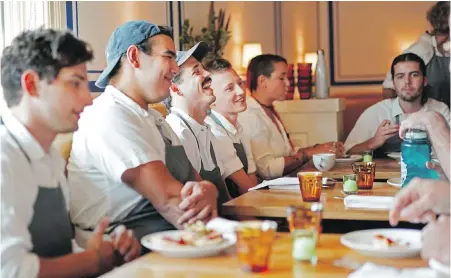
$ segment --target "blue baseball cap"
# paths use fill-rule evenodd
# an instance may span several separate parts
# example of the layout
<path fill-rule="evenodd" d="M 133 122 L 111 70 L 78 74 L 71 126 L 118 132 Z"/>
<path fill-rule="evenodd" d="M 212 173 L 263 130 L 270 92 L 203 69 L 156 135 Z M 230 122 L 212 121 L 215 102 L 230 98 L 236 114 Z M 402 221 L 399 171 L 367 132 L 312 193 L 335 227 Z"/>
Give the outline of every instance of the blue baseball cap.
<path fill-rule="evenodd" d="M 198 61 L 201 62 L 202 60 L 208 52 L 209 50 L 208 44 L 202 41 L 201 41 L 195 45 L 190 49 L 186 51 L 177 51 L 176 58 L 177 65 L 180 66 L 184 63 L 192 56 Z"/>
<path fill-rule="evenodd" d="M 122 56 L 131 45 L 136 45 L 156 35 L 161 34 L 161 30 L 159 26 L 146 21 L 129 21 L 117 28 L 110 37 L 106 49 L 106 57 L 107 67 L 103 71 L 95 83 L 96 86 L 100 88 L 105 88 L 108 84 L 111 72 L 117 64 Z"/>

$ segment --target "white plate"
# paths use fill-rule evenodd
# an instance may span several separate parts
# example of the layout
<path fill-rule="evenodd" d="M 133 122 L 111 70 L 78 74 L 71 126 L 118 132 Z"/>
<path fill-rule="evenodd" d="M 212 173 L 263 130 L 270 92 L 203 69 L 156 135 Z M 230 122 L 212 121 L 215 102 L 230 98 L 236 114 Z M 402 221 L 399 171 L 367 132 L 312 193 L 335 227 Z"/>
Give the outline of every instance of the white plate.
<path fill-rule="evenodd" d="M 401 188 L 402 184 L 401 179 L 400 177 L 396 178 L 392 178 L 388 180 L 387 181 L 388 184 L 398 188 Z"/>
<path fill-rule="evenodd" d="M 409 229 L 373 229 L 369 230 L 362 230 L 348 233 L 342 236 L 340 240 L 343 245 L 356 251 L 368 256 L 382 257 L 399 258 L 419 256 L 421 249 L 421 231 Z M 404 243 L 409 243 L 409 246 L 398 247 L 380 248 L 374 247 L 372 243 L 373 237 L 380 234 L 394 240 Z"/>
<path fill-rule="evenodd" d="M 352 155 L 348 158 L 336 158 L 336 162 L 339 163 L 343 163 L 350 162 L 348 163 L 360 161 L 362 159 L 362 155 L 354 154 Z"/>
<path fill-rule="evenodd" d="M 392 153 L 387 153 L 387 156 L 398 161 L 402 160 L 401 159 L 401 153 L 399 152 L 390 152 Z"/>
<path fill-rule="evenodd" d="M 437 277 L 450 277 L 451 274 L 450 269 L 449 267 L 434 259 L 430 259 L 429 262 L 429 266 L 436 271 L 438 275 Z"/>
<path fill-rule="evenodd" d="M 234 245 L 236 241 L 236 237 L 234 233 L 230 233 L 224 234 L 225 242 L 216 245 L 198 246 L 179 246 L 164 244 L 161 239 L 163 236 L 167 236 L 176 238 L 180 237 L 180 236 L 183 231 L 177 230 L 173 231 L 167 231 L 155 233 L 144 236 L 141 240 L 141 244 L 147 248 L 151 250 L 159 253 L 162 255 L 170 257 L 192 258 L 197 257 L 205 257 L 217 255 L 228 248 Z"/>

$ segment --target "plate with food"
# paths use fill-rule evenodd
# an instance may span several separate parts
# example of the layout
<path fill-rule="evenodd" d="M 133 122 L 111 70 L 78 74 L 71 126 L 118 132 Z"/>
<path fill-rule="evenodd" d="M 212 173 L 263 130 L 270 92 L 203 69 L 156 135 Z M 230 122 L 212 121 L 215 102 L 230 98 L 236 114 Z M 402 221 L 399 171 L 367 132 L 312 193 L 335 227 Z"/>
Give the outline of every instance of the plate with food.
<path fill-rule="evenodd" d="M 356 154 L 346 154 L 344 155 L 336 158 L 336 162 L 339 163 L 349 163 L 356 162 L 362 160 L 362 155 Z"/>
<path fill-rule="evenodd" d="M 236 241 L 236 236 L 232 233 L 222 234 L 206 227 L 202 222 L 199 221 L 193 224 L 185 226 L 185 230 L 176 230 L 153 233 L 145 236 L 141 239 L 141 244 L 147 248 L 168 257 L 204 257 L 217 255 L 228 248 L 234 245 Z"/>
<path fill-rule="evenodd" d="M 391 153 L 387 153 L 387 156 L 398 161 L 402 160 L 401 159 L 401 153 L 399 152 L 389 152 Z"/>
<path fill-rule="evenodd" d="M 397 258 L 414 257 L 419 256 L 421 249 L 421 231 L 409 229 L 373 229 L 369 230 L 363 230 L 351 232 L 344 235 L 340 238 L 341 243 L 347 247 L 365 255 L 369 256 L 384 257 Z"/>

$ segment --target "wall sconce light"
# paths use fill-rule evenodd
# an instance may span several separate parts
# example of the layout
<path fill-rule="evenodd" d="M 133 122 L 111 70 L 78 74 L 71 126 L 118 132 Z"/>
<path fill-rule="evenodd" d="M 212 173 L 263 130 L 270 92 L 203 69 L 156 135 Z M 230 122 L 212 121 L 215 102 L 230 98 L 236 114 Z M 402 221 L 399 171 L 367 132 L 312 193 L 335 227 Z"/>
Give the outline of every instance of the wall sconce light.
<path fill-rule="evenodd" d="M 311 63 L 312 65 L 312 72 L 315 72 L 317 60 L 318 59 L 317 54 L 316 52 L 313 52 L 309 53 L 305 53 L 304 58 L 304 63 Z"/>
<path fill-rule="evenodd" d="M 257 56 L 262 54 L 262 47 L 260 43 L 247 43 L 243 45 L 242 64 L 242 69 L 243 67 L 244 71 L 246 70 L 251 59 Z"/>

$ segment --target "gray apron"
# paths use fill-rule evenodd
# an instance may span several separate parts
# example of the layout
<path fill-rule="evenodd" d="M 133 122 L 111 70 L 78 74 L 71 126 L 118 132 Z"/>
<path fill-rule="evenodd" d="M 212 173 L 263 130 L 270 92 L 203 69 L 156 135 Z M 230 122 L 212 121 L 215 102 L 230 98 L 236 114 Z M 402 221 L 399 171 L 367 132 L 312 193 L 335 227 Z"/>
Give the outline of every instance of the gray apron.
<path fill-rule="evenodd" d="M 387 139 L 383 145 L 377 149 L 374 150 L 373 154 L 375 158 L 385 158 L 387 157 L 387 153 L 394 152 L 400 152 L 401 150 L 401 146 L 402 140 L 399 136 L 399 134 L 397 134 Z M 395 123 L 399 125 L 400 123 L 399 119 L 399 115 L 398 114 L 395 118 Z"/>
<path fill-rule="evenodd" d="M 222 205 L 231 199 L 230 195 L 224 182 L 222 178 L 220 170 L 218 166 L 217 167 L 217 162 L 213 147 L 210 141 L 210 154 L 213 160 L 215 166 L 213 170 L 209 171 L 204 169 L 203 163 L 201 159 L 201 168 L 199 172 L 202 179 L 209 181 L 215 185 L 218 191 L 218 209 L 219 213 Z M 181 119 L 187 126 L 192 133 L 196 140 L 197 145 L 200 153 L 200 146 L 197 138 L 194 132 L 190 126 L 183 118 L 180 114 L 175 111 L 171 112 Z"/>
<path fill-rule="evenodd" d="M 243 169 L 247 174 L 248 168 L 248 162 L 246 152 L 244 147 L 242 143 L 240 142 L 238 143 L 233 143 L 237 155 L 243 165 Z M 225 180 L 229 193 L 232 198 L 235 198 L 239 196 L 238 185 L 230 179 L 228 178 Z M 211 113 L 209 116 L 219 125 L 225 130 L 226 134 L 228 134 L 227 130 L 222 124 L 218 118 Z"/>
<path fill-rule="evenodd" d="M 110 224 L 110 231 L 120 224 L 125 225 L 128 229 L 132 229 L 138 240 L 139 240 L 144 236 L 151 233 L 176 229 L 173 225 L 168 222 L 153 206 L 147 198 L 143 198 L 124 219 Z M 171 140 L 165 137 L 162 131 L 162 127 L 160 123 L 156 123 L 165 144 L 165 165 L 174 178 L 184 185 L 188 181 L 195 181 L 196 179 L 194 172 L 194 169 L 186 155 L 183 145 L 173 146 Z"/>
<path fill-rule="evenodd" d="M 38 186 L 38 193 L 33 207 L 34 213 L 28 228 L 31 235 L 31 239 L 33 246 L 31 252 L 36 254 L 40 257 L 47 258 L 51 258 L 63 256 L 72 253 L 72 245 L 73 231 L 63 192 L 59 184 L 57 187 L 53 188 Z M 22 147 L 19 142 L 12 133 L 8 131 L 26 158 L 31 166 L 31 160 Z"/>
<path fill-rule="evenodd" d="M 437 56 L 434 48 L 434 54 L 432 58 L 429 62 L 426 67 L 428 80 L 428 85 L 426 89 L 429 97 L 433 98 L 446 104 L 450 108 L 450 71 L 449 67 L 450 63 L 450 57 L 443 57 Z"/>

